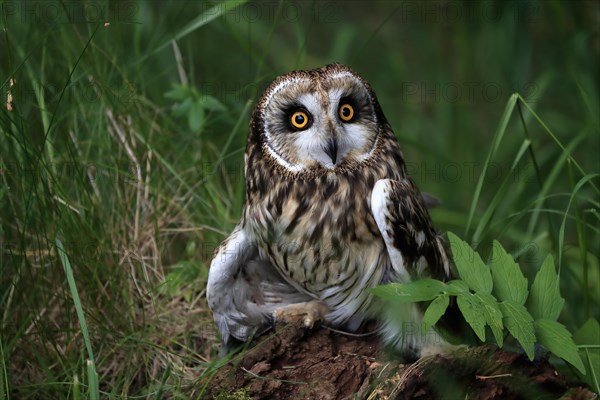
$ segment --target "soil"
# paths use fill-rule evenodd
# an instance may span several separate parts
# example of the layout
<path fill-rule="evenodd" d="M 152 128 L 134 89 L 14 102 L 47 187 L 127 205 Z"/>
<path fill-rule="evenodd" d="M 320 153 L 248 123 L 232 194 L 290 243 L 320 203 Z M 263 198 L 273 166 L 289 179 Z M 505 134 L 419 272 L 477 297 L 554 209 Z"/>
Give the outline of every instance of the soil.
<path fill-rule="evenodd" d="M 404 363 L 385 354 L 375 334 L 358 337 L 341 334 L 324 327 L 318 327 L 309 332 L 299 326 L 289 324 L 278 328 L 276 333 L 261 338 L 249 349 L 234 357 L 211 378 L 207 392 L 209 398 L 230 399 L 389 399 L 597 399 L 594 394 L 581 385 L 570 383 L 545 360 L 530 362 L 521 354 L 500 351 L 493 346 L 461 347 L 444 354 L 425 357 L 414 363 Z"/>

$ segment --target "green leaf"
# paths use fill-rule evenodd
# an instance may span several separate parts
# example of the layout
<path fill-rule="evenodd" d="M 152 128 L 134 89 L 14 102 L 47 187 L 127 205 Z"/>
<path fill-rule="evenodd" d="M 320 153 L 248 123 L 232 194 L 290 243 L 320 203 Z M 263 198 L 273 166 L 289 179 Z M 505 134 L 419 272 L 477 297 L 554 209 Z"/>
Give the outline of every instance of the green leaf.
<path fill-rule="evenodd" d="M 170 99 L 177 100 L 182 100 L 187 98 L 190 96 L 190 92 L 187 86 L 179 84 L 173 84 L 171 90 L 165 93 L 165 97 Z"/>
<path fill-rule="evenodd" d="M 447 287 L 447 293 L 451 295 L 458 295 L 462 293 L 470 293 L 468 285 L 463 281 L 461 280 L 453 280 L 446 283 Z"/>
<path fill-rule="evenodd" d="M 504 327 L 502 322 L 503 316 L 498 303 L 496 299 L 493 295 L 479 292 L 474 294 L 475 298 L 480 304 L 486 324 L 489 325 L 496 341 L 500 348 L 503 346 L 503 333 Z"/>
<path fill-rule="evenodd" d="M 504 317 L 503 322 L 506 327 L 515 339 L 520 343 L 530 360 L 533 360 L 534 354 L 534 347 L 536 339 L 532 317 L 524 306 L 518 303 L 510 301 L 504 301 L 500 304 L 500 308 Z"/>
<path fill-rule="evenodd" d="M 579 354 L 578 349 L 573 340 L 571 334 L 564 325 L 554 320 L 544 319 L 539 319 L 534 322 L 537 337 L 540 343 L 553 353 L 568 362 L 576 368 L 583 374 L 585 374 L 585 368 L 582 360 Z"/>
<path fill-rule="evenodd" d="M 164 281 L 156 288 L 159 293 L 169 296 L 186 296 L 193 291 L 185 290 L 186 287 L 191 286 L 203 279 L 206 279 L 208 270 L 202 266 L 202 262 L 183 260 L 169 267 L 169 272 L 166 276 Z"/>
<path fill-rule="evenodd" d="M 527 308 L 535 319 L 547 319 L 556 321 L 564 305 L 564 299 L 560 296 L 558 275 L 556 273 L 554 266 L 554 261 L 552 256 L 548 255 L 544 261 L 533 282 L 529 298 L 527 304 Z"/>
<path fill-rule="evenodd" d="M 474 291 L 479 292 L 491 293 L 493 283 L 489 268 L 484 264 L 480 257 L 467 243 L 451 232 L 448 232 L 449 239 L 454 261 L 461 279 Z"/>
<path fill-rule="evenodd" d="M 188 114 L 189 113 L 193 106 L 193 102 L 191 98 L 187 98 L 180 103 L 175 104 L 173 108 L 173 115 L 177 117 L 180 117 Z"/>
<path fill-rule="evenodd" d="M 473 295 L 469 293 L 458 295 L 457 299 L 457 303 L 463 316 L 481 341 L 485 341 L 485 319 L 482 312 L 480 303 L 475 299 Z"/>
<path fill-rule="evenodd" d="M 376 287 L 371 289 L 371 292 L 377 296 L 388 300 L 406 302 L 412 302 L 429 301 L 435 298 L 446 290 L 446 286 L 443 282 L 428 278 L 417 280 L 417 281 L 406 283 L 395 283 Z"/>
<path fill-rule="evenodd" d="M 600 345 L 600 325 L 596 319 L 590 318 L 577 330 L 573 336 L 576 343 L 583 345 Z"/>
<path fill-rule="evenodd" d="M 596 393 L 600 393 L 600 356 L 599 351 L 593 352 L 593 349 L 584 348 L 582 351 L 584 354 L 585 359 L 586 371 L 585 382 L 589 384 L 593 389 Z"/>
<path fill-rule="evenodd" d="M 422 325 L 422 329 L 421 331 L 424 336 L 428 332 L 430 328 L 436 324 L 445 312 L 449 304 L 449 296 L 445 294 L 440 295 L 433 300 L 428 307 L 423 316 Z"/>
<path fill-rule="evenodd" d="M 493 293 L 502 301 L 509 300 L 524 305 L 528 294 L 528 282 L 518 265 L 508 253 L 504 249 L 498 241 L 494 241 L 492 250 L 491 271 L 493 282 Z"/>
<path fill-rule="evenodd" d="M 205 120 L 205 112 L 200 100 L 194 102 L 194 105 L 188 114 L 188 122 L 191 132 L 195 132 L 199 131 L 203 124 Z"/>
<path fill-rule="evenodd" d="M 206 110 L 217 111 L 227 111 L 227 109 L 218 99 L 214 97 L 209 95 L 204 95 L 206 96 L 201 97 L 203 106 Z"/>
<path fill-rule="evenodd" d="M 584 365 L 586 366 L 586 375 L 581 374 L 580 378 L 590 385 L 590 387 L 598 393 L 600 393 L 600 385 L 599 381 L 600 377 L 600 325 L 597 320 L 590 318 L 583 324 L 581 328 L 574 333 L 573 338 L 579 349 L 580 355 L 584 361 Z"/>

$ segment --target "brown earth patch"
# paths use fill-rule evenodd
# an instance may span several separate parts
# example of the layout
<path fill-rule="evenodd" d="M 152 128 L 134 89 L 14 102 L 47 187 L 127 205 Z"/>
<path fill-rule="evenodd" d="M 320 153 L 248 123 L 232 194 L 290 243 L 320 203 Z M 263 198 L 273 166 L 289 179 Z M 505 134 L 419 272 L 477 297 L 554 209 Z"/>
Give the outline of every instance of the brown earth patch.
<path fill-rule="evenodd" d="M 208 384 L 207 398 L 232 399 L 314 399 L 318 400 L 341 399 L 524 399 L 597 399 L 594 394 L 580 385 L 570 383 L 546 361 L 529 362 L 524 355 L 499 351 L 494 346 L 462 347 L 447 354 L 425 357 L 412 364 L 404 364 L 385 355 L 376 336 L 353 337 L 334 332 L 323 326 L 307 332 L 300 326 L 287 325 L 279 328 L 276 333 L 260 338 L 252 348 L 235 357 L 217 371 Z"/>

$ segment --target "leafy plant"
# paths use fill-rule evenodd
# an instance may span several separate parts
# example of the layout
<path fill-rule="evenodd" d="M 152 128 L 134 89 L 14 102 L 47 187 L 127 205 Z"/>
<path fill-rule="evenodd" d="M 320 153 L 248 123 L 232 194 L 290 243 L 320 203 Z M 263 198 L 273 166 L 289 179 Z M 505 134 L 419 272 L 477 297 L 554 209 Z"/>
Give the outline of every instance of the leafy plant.
<path fill-rule="evenodd" d="M 580 373 L 585 374 L 586 369 L 572 336 L 565 326 L 557 321 L 565 300 L 560 296 L 558 275 L 555 270 L 553 256 L 547 255 L 528 290 L 528 281 L 517 264 L 498 242 L 494 241 L 490 263 L 486 265 L 481 258 L 469 245 L 450 231 L 448 235 L 455 264 L 460 278 L 446 283 L 429 278 L 407 283 L 395 283 L 374 288 L 371 292 L 380 297 L 394 301 L 412 302 L 431 301 L 423 316 L 422 327 L 423 335 L 439 321 L 449 305 L 451 296 L 456 297 L 457 304 L 464 318 L 481 341 L 486 342 L 486 326 L 490 328 L 495 341 L 499 347 L 503 347 L 506 331 L 516 339 L 523 348 L 530 360 L 534 359 L 534 347 L 537 342 L 554 354 L 575 367 Z"/>
<path fill-rule="evenodd" d="M 219 111 L 223 112 L 227 110 L 225 106 L 215 97 L 207 94 L 202 94 L 194 87 L 187 85 L 177 84 L 173 84 L 173 88 L 165 94 L 165 97 L 177 101 L 173 107 L 173 115 L 177 117 L 186 117 L 190 131 L 197 132 L 202 130 L 207 120 L 207 113 L 213 111 Z"/>

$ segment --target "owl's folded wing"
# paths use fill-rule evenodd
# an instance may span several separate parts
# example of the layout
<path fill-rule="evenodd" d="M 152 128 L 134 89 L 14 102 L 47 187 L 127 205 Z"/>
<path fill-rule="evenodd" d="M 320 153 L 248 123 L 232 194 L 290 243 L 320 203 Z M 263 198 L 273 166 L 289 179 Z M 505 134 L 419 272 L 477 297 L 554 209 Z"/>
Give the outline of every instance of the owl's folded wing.
<path fill-rule="evenodd" d="M 391 261 L 392 270 L 386 280 L 405 282 L 416 276 L 430 276 L 437 279 L 446 280 L 450 279 L 452 275 L 451 265 L 445 250 L 442 239 L 434 229 L 425 205 L 424 199 L 411 180 L 408 178 L 403 180 L 384 179 L 377 181 L 373 189 L 371 199 L 371 209 L 375 220 L 383 238 Z"/>

